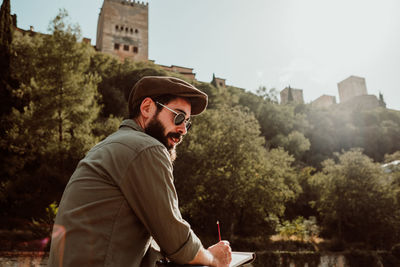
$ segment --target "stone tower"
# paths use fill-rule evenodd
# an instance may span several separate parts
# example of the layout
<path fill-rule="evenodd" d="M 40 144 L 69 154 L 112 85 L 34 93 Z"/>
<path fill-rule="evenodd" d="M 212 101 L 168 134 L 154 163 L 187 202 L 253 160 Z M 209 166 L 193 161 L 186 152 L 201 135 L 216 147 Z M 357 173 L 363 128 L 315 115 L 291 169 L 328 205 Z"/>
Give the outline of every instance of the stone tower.
<path fill-rule="evenodd" d="M 211 84 L 215 86 L 216 87 L 221 87 L 225 88 L 226 86 L 226 79 L 222 79 L 222 78 L 215 77 L 215 74 L 213 74 L 213 78 L 211 82 Z"/>
<path fill-rule="evenodd" d="M 338 87 L 340 102 L 342 103 L 347 101 L 357 96 L 366 95 L 368 94 L 367 91 L 366 85 L 365 78 L 355 76 L 351 76 L 346 79 L 338 83 Z"/>
<path fill-rule="evenodd" d="M 315 100 L 311 102 L 311 104 L 313 107 L 322 108 L 326 108 L 331 106 L 335 104 L 336 104 L 336 97 L 334 96 L 327 95 L 323 95 L 321 96 Z"/>
<path fill-rule="evenodd" d="M 285 88 L 280 92 L 280 99 L 281 99 L 280 103 L 282 104 L 286 104 L 292 101 L 297 104 L 304 104 L 303 91 L 302 89 L 296 89 L 290 87 L 290 86 Z M 290 93 L 291 91 L 292 99 L 292 100 L 289 99 Z"/>
<path fill-rule="evenodd" d="M 99 51 L 111 54 L 118 56 L 121 60 L 128 58 L 137 61 L 144 61 L 148 60 L 148 3 L 139 2 L 132 0 L 104 0 L 99 16 L 98 20 L 96 44 L 96 49 Z"/>

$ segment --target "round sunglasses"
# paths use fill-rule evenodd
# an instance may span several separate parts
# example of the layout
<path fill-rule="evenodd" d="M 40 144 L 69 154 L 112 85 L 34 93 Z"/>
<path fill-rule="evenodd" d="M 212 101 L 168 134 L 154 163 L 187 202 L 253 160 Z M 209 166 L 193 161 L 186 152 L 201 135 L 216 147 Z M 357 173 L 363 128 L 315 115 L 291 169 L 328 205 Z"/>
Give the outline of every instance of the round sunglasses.
<path fill-rule="evenodd" d="M 174 118 L 174 123 L 175 125 L 179 125 L 183 123 L 183 122 L 185 123 L 186 131 L 190 131 L 189 130 L 191 127 L 191 123 L 190 118 L 186 119 L 185 118 L 185 114 L 181 112 L 178 112 L 172 109 L 167 106 L 160 103 L 156 101 L 156 105 L 157 104 L 177 115 Z"/>

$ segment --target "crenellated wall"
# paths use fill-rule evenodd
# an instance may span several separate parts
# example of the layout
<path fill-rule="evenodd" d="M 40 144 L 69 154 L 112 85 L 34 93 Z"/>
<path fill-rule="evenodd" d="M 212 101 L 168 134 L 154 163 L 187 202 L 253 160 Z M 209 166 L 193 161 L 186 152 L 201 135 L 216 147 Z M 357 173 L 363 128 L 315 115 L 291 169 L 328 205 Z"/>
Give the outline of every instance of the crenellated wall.
<path fill-rule="evenodd" d="M 136 61 L 148 61 L 148 3 L 126 0 L 104 0 L 99 16 L 98 20 L 96 44 L 96 49 L 99 51 L 115 55 L 119 57 L 122 60 L 126 58 Z"/>
<path fill-rule="evenodd" d="M 137 5 L 148 6 L 148 3 L 143 2 L 139 1 L 131 0 L 106 0 L 104 1 L 114 2 L 118 3 L 131 5 L 134 6 L 132 5 Z"/>

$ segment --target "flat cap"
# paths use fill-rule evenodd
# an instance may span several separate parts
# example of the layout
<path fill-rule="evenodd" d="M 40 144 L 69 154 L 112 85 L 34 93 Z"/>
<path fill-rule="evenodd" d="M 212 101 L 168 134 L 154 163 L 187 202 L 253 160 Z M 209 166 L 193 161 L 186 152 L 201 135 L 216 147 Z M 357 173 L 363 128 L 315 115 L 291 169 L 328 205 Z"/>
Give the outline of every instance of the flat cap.
<path fill-rule="evenodd" d="M 146 76 L 139 80 L 133 87 L 130 93 L 128 101 L 129 109 L 130 110 L 145 98 L 168 94 L 176 96 L 185 98 L 189 100 L 191 104 L 191 115 L 197 115 L 204 111 L 207 105 L 208 101 L 208 96 L 203 92 L 199 90 L 192 85 L 180 79 L 174 77 L 156 76 Z"/>

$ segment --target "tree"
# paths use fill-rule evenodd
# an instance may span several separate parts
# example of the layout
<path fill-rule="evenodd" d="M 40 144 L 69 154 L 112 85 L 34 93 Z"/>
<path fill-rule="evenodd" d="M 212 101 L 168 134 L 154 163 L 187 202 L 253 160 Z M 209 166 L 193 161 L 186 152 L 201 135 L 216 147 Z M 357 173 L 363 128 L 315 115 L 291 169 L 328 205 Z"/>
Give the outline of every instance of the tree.
<path fill-rule="evenodd" d="M 385 161 L 383 162 L 387 163 L 398 160 L 400 160 L 400 150 L 398 151 L 397 151 L 392 154 L 385 154 Z"/>
<path fill-rule="evenodd" d="M 21 82 L 20 88 L 14 90 L 14 94 L 19 96 L 24 106 L 21 110 L 14 108 L 9 118 L 12 126 L 7 133 L 7 137 L 1 144 L 3 148 L 8 150 L 11 156 L 4 160 L 8 166 L 6 174 L 3 178 L 1 191 L 5 193 L 2 198 L 3 214 L 26 217 L 37 216 L 48 204 L 59 200 L 64 187 L 78 161 L 94 143 L 100 139 L 92 134 L 100 111 L 97 85 L 100 80 L 97 75 L 88 73 L 91 55 L 95 52 L 89 45 L 79 42 L 79 28 L 68 26 L 64 22 L 67 17 L 67 12 L 62 9 L 50 25 L 51 34 L 37 36 L 26 42 L 30 37 L 17 38 L 14 46 L 16 55 L 13 59 L 13 69 Z"/>
<path fill-rule="evenodd" d="M 318 213 L 316 209 L 310 204 L 318 198 L 318 190 L 314 187 L 312 182 L 313 178 L 313 173 L 316 171 L 315 168 L 309 167 L 305 167 L 297 170 L 297 179 L 299 184 L 302 189 L 300 193 L 297 197 L 286 204 L 285 211 L 285 219 L 293 220 L 299 216 L 306 218 L 313 217 L 317 217 Z"/>
<path fill-rule="evenodd" d="M 386 104 L 384 100 L 383 95 L 382 93 L 379 93 L 379 106 L 384 107 L 382 108 L 386 108 Z"/>
<path fill-rule="evenodd" d="M 335 237 L 341 240 L 349 242 L 362 242 L 371 248 L 386 248 L 391 246 L 398 236 L 399 223 L 399 208 L 396 203 L 390 182 L 384 174 L 379 164 L 373 163 L 370 158 L 362 154 L 361 150 L 353 149 L 354 150 L 335 155 L 339 158 L 337 163 L 330 159 L 323 162 L 323 171 L 314 177 L 317 189 L 320 193 L 319 198 L 316 202 L 316 206 L 322 218 L 323 232 L 330 237 Z"/>
<path fill-rule="evenodd" d="M 6 117 L 10 112 L 13 104 L 13 100 L 11 92 L 17 85 L 17 81 L 12 78 L 10 68 L 12 49 L 11 47 L 13 31 L 12 24 L 12 18 L 10 14 L 10 0 L 4 0 L 1 6 L 0 13 L 0 81 L 0 138 L 4 138 L 5 132 L 8 128 L 10 126 L 7 122 Z M 1 150 L 0 154 L 6 156 Z"/>
<path fill-rule="evenodd" d="M 274 101 L 272 101 L 261 96 L 239 90 L 232 91 L 232 98 L 238 98 L 238 101 L 232 103 L 233 106 L 238 104 L 247 108 L 253 112 L 260 125 L 261 134 L 265 139 L 265 146 L 268 148 L 274 148 L 283 147 L 286 149 L 290 147 L 290 151 L 292 154 L 300 157 L 304 152 L 308 150 L 308 140 L 305 138 L 303 133 L 308 129 L 309 125 L 306 119 L 306 115 L 300 112 L 296 112 L 297 106 L 295 105 L 279 105 Z M 262 94 L 263 89 L 260 89 L 259 94 Z"/>
<path fill-rule="evenodd" d="M 0 188 L 1 190 L 5 174 L 5 169 L 9 166 L 3 161 L 10 156 L 5 140 L 7 136 L 6 132 L 12 126 L 7 118 L 7 117 L 11 111 L 12 101 L 11 93 L 12 89 L 10 85 L 11 76 L 10 65 L 12 35 L 12 26 L 10 12 L 10 0 L 4 0 L 1 6 L 0 13 L 0 84 L 0 145 L 0 156 L 2 160 L 0 160 Z M 0 189 L 0 203 L 3 198 L 3 194 Z"/>
<path fill-rule="evenodd" d="M 11 97 L 9 84 L 10 80 L 10 61 L 11 53 L 12 31 L 12 19 L 10 13 L 10 0 L 4 0 L 1 7 L 0 12 L 0 70 L 1 68 L 0 77 L 0 117 L 10 112 L 10 106 L 9 102 Z"/>
<path fill-rule="evenodd" d="M 136 63 L 126 59 L 122 64 L 118 59 L 113 56 L 101 53 L 95 53 L 91 58 L 90 70 L 89 72 L 97 76 L 101 77 L 101 81 L 98 86 L 98 90 L 102 97 L 100 102 L 103 107 L 101 115 L 106 118 L 111 115 L 118 117 L 127 117 L 128 114 L 127 103 L 130 91 L 136 82 L 144 76 L 166 76 L 167 72 L 151 62 L 140 62 Z"/>
<path fill-rule="evenodd" d="M 261 86 L 257 89 L 256 94 L 264 99 L 264 100 L 275 103 L 278 103 L 278 99 L 277 94 L 278 94 L 275 88 L 272 88 L 268 90 L 267 89 L 265 86 Z"/>
<path fill-rule="evenodd" d="M 287 151 L 291 154 L 297 159 L 300 159 L 303 154 L 310 149 L 310 143 L 308 139 L 301 133 L 297 131 L 293 131 L 286 136 L 279 134 L 275 137 L 279 140 L 277 142 Z"/>
<path fill-rule="evenodd" d="M 294 171 L 291 166 L 294 159 L 282 150 L 275 150 L 268 152 L 263 146 L 264 138 L 260 136 L 258 123 L 252 114 L 239 108 L 221 107 L 217 109 L 210 109 L 194 120 L 194 125 L 177 152 L 180 158 L 176 161 L 175 172 L 175 179 L 183 213 L 198 231 L 204 234 L 212 235 L 214 228 L 212 227 L 218 219 L 225 226 L 225 235 L 233 237 L 234 235 L 249 236 L 255 236 L 264 233 L 270 233 L 273 228 L 268 222 L 268 216 L 272 214 L 281 215 L 284 210 L 284 203 L 294 197 L 299 188 L 296 182 Z"/>
<path fill-rule="evenodd" d="M 356 147 L 363 148 L 364 153 L 376 161 L 382 161 L 385 154 L 394 152 L 400 149 L 400 112 L 380 107 L 373 109 L 366 109 L 352 110 L 351 108 L 342 106 L 333 106 L 327 109 L 322 109 L 312 108 L 306 111 L 306 120 L 309 125 L 305 131 L 301 131 L 310 142 L 310 150 L 305 152 L 302 158 L 304 162 L 320 169 L 322 161 L 332 156 L 333 152 L 337 152 L 343 150 L 349 150 Z"/>

